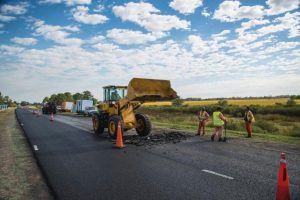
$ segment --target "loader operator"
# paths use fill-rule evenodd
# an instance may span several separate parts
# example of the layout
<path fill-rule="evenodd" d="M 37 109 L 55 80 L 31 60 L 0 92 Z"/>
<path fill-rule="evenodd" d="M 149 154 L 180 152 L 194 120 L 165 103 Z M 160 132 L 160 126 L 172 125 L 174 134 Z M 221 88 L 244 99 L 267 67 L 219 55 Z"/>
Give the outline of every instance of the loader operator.
<path fill-rule="evenodd" d="M 203 131 L 202 136 L 206 135 L 205 134 L 205 127 L 207 123 L 208 122 L 210 117 L 208 113 L 206 112 L 206 108 L 204 107 L 202 107 L 199 112 L 198 115 L 199 122 L 198 127 L 198 131 L 196 135 L 197 137 L 197 135 L 201 135 L 201 128 Z"/>
<path fill-rule="evenodd" d="M 244 117 L 245 122 L 246 130 L 248 134 L 248 136 L 246 137 L 251 138 L 252 136 L 252 126 L 254 121 L 255 123 L 255 119 L 253 113 L 251 111 L 249 105 L 248 107 L 247 105 L 246 110 Z"/>
<path fill-rule="evenodd" d="M 224 128 L 224 124 L 226 123 L 226 119 L 221 112 L 222 109 L 219 105 L 217 108 L 217 111 L 213 112 L 213 125 L 215 128 L 215 130 L 211 137 L 211 141 L 214 141 L 215 136 L 218 135 L 218 140 L 219 142 L 222 141 L 222 137 Z"/>
<path fill-rule="evenodd" d="M 117 91 L 118 90 L 114 90 L 111 94 L 111 100 L 116 101 L 117 101 L 122 98 L 120 96 Z"/>

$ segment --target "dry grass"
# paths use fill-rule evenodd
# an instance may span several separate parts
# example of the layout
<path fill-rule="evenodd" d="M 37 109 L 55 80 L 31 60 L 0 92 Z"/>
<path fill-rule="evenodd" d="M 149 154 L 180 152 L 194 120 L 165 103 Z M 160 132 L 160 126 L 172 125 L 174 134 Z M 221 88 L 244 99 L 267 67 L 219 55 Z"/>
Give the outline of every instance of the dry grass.
<path fill-rule="evenodd" d="M 248 105 L 252 105 L 269 106 L 279 104 L 286 104 L 288 100 L 287 98 L 276 98 L 274 99 L 251 99 L 231 100 L 227 100 L 228 104 L 233 105 L 238 105 L 243 106 Z M 204 106 L 216 104 L 218 103 L 218 100 L 200 100 L 198 101 L 186 101 L 185 100 L 184 105 L 193 106 Z M 171 104 L 171 102 L 169 101 L 167 102 L 157 102 L 145 103 L 144 106 L 170 106 Z M 296 100 L 297 104 L 300 105 L 300 100 Z"/>
<path fill-rule="evenodd" d="M 37 166 L 30 150 L 27 142 L 22 132 L 19 127 L 15 118 L 14 109 L 8 109 L 0 112 L 0 177 L 0 199 L 3 200 L 9 199 L 13 200 L 30 199 L 52 199 L 44 182 Z"/>

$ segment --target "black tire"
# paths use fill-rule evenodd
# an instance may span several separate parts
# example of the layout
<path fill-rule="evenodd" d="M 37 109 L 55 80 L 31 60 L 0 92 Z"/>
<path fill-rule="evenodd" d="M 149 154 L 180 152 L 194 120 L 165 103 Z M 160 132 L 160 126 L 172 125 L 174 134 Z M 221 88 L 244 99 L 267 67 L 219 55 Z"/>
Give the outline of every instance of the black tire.
<path fill-rule="evenodd" d="M 121 118 L 122 117 L 116 116 L 118 115 L 114 115 L 110 117 L 108 123 L 108 132 L 110 137 L 112 138 L 116 138 L 117 134 L 118 127 L 118 123 L 121 122 L 121 131 L 122 129 L 121 133 L 123 134 L 124 127 L 123 122 Z"/>
<path fill-rule="evenodd" d="M 102 117 L 101 118 L 101 114 L 97 113 L 93 113 L 95 114 L 92 117 L 93 127 L 95 134 L 102 134 L 104 131 L 105 126 L 104 122 L 105 123 Z"/>
<path fill-rule="evenodd" d="M 136 132 L 137 130 L 138 135 L 143 136 L 148 136 L 151 132 L 152 127 L 151 123 L 149 119 L 146 115 L 142 114 L 137 114 L 135 115 L 137 123 Z"/>

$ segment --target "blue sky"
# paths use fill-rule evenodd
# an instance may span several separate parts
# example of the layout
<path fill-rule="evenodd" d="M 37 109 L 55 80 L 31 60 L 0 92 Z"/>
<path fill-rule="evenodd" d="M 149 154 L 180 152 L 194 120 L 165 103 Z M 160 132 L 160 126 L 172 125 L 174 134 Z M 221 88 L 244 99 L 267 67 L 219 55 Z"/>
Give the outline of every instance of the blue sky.
<path fill-rule="evenodd" d="M 202 97 L 200 98 L 259 96 L 291 94 L 300 94 L 300 21 L 299 0 L 235 1 L 181 0 L 142 1 L 79 0 L 39 0 L 35 1 L 1 1 L 0 6 L 0 91 L 16 100 L 40 101 L 46 96 L 56 93 L 69 91 L 73 93 L 89 90 L 98 98 L 102 100 L 102 86 L 113 84 L 126 86 L 131 78 L 138 77 L 171 80 L 172 85 L 181 97 Z"/>

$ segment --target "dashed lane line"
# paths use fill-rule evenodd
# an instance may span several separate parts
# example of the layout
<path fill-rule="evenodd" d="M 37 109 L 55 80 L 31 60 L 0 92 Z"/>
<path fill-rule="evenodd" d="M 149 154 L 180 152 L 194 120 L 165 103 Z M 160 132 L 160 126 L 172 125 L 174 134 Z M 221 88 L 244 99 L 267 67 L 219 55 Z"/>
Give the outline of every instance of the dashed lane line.
<path fill-rule="evenodd" d="M 210 170 L 204 169 L 202 169 L 202 171 L 208 173 L 218 176 L 228 179 L 233 180 L 234 178 L 229 176 L 218 173 Z"/>
<path fill-rule="evenodd" d="M 37 151 L 39 150 L 37 146 L 38 145 L 33 145 L 34 150 Z"/>

